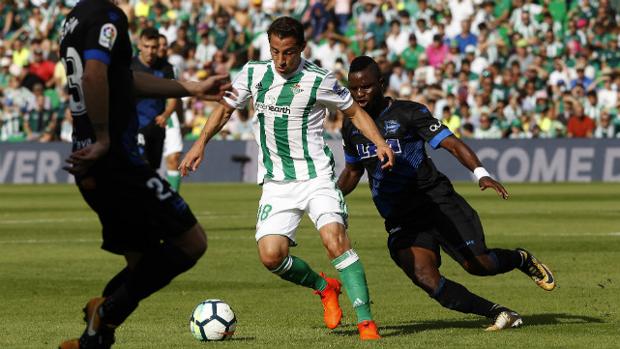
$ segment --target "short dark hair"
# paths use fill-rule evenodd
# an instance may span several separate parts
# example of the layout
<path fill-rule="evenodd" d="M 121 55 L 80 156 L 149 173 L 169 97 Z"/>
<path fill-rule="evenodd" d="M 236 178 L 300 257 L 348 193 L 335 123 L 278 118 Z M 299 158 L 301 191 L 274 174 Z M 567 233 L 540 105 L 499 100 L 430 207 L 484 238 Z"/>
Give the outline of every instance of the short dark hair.
<path fill-rule="evenodd" d="M 293 37 L 296 41 L 299 46 L 305 46 L 304 28 L 302 24 L 297 20 L 293 18 L 284 16 L 276 19 L 269 27 L 267 33 L 270 41 L 272 35 L 276 35 L 280 38 Z"/>
<path fill-rule="evenodd" d="M 145 29 L 141 32 L 140 36 L 141 40 L 143 38 L 150 40 L 158 40 L 160 35 L 158 31 L 154 28 L 150 27 Z"/>
<path fill-rule="evenodd" d="M 375 75 L 377 79 L 381 78 L 381 72 L 379 66 L 376 61 L 372 58 L 368 56 L 358 56 L 351 62 L 350 69 L 349 73 L 353 73 L 362 71 L 368 69 Z"/>

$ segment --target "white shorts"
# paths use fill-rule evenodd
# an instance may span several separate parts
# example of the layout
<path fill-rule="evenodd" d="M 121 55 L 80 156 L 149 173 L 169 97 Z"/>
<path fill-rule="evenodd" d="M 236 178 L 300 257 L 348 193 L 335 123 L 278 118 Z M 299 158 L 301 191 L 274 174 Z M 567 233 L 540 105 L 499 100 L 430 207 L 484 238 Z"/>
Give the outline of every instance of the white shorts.
<path fill-rule="evenodd" d="M 304 181 L 265 181 L 257 215 L 256 236 L 256 241 L 267 235 L 279 235 L 286 236 L 289 240 L 291 245 L 296 245 L 296 230 L 305 211 L 318 231 L 324 225 L 335 222 L 347 226 L 347 208 L 342 193 L 336 186 L 335 182 L 328 178 L 315 178 Z"/>
<path fill-rule="evenodd" d="M 163 151 L 163 156 L 164 158 L 172 154 L 182 152 L 183 148 L 183 142 L 182 138 L 180 124 L 176 112 L 173 112 L 170 117 L 167 124 L 166 128 L 164 144 Z"/>

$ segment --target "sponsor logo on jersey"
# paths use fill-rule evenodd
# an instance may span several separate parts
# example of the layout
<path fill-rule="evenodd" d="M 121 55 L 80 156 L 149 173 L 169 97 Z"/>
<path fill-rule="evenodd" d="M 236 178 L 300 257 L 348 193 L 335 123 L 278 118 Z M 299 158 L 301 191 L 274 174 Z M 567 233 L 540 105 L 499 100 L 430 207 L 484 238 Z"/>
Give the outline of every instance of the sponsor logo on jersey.
<path fill-rule="evenodd" d="M 356 144 L 356 148 L 359 156 L 362 159 L 372 158 L 377 156 L 376 151 L 377 149 L 375 144 L 371 143 L 367 143 L 365 144 Z M 402 148 L 399 139 L 386 139 L 386 142 L 390 147 L 395 154 L 398 154 L 402 152 Z"/>
<path fill-rule="evenodd" d="M 337 95 L 343 99 L 347 98 L 346 97 L 349 93 L 348 89 L 347 89 L 343 87 L 336 81 L 333 86 L 332 91 Z"/>
<path fill-rule="evenodd" d="M 255 89 L 259 90 L 263 88 L 262 82 L 258 82 L 254 87 L 255 87 Z"/>
<path fill-rule="evenodd" d="M 294 94 L 298 94 L 303 92 L 304 91 L 301 87 L 300 84 L 297 84 L 292 87 L 291 88 L 291 89 Z"/>
<path fill-rule="evenodd" d="M 291 110 L 289 106 L 277 106 L 272 104 L 268 104 L 260 102 L 256 102 L 255 107 L 257 112 L 263 112 L 267 111 L 276 113 L 289 114 L 291 113 Z"/>
<path fill-rule="evenodd" d="M 393 134 L 397 132 L 400 127 L 400 124 L 395 120 L 386 120 L 384 124 L 385 133 L 388 134 Z"/>
<path fill-rule="evenodd" d="M 438 119 L 436 124 L 432 124 L 429 128 L 431 132 L 436 132 L 442 125 L 441 121 L 439 120 Z"/>
<path fill-rule="evenodd" d="M 112 49 L 117 36 L 117 30 L 112 23 L 105 23 L 101 28 L 98 43 L 102 46 L 110 50 Z"/>

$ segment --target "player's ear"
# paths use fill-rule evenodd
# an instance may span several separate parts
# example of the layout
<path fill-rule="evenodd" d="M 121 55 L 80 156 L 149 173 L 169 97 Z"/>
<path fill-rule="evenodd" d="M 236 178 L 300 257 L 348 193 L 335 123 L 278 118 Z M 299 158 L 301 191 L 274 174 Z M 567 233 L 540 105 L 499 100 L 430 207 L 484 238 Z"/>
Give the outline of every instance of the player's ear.
<path fill-rule="evenodd" d="M 384 77 L 382 76 L 380 76 L 379 79 L 379 85 L 383 94 L 386 92 L 387 88 Z"/>

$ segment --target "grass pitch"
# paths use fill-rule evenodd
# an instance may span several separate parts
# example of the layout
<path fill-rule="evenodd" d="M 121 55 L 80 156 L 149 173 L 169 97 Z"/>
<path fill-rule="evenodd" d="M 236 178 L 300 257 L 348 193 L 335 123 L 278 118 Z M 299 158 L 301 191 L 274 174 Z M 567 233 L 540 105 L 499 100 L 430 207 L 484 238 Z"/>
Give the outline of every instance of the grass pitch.
<path fill-rule="evenodd" d="M 195 268 L 173 281 L 171 285 L 142 302 L 139 308 L 117 332 L 117 348 L 364 348 L 461 347 L 517 348 L 534 347 L 557 348 L 617 348 L 620 338 L 620 184 L 563 184 L 507 185 L 512 197 L 504 203 L 492 192 L 481 192 L 471 183 L 462 183 L 456 188 L 478 210 L 485 228 L 488 245 L 492 247 L 526 247 L 554 270 L 559 286 L 554 292 L 545 292 L 520 272 L 482 278 L 468 275 L 444 254 L 442 269 L 444 275 L 463 284 L 472 291 L 520 312 L 526 324 L 520 329 L 489 333 L 481 331 L 488 320 L 443 309 L 408 280 L 389 258 L 383 224 L 370 201 L 368 189 L 362 184 L 348 199 L 352 241 L 366 268 L 374 311 L 383 339 L 374 343 L 362 343 L 358 340 L 354 314 L 346 295 L 341 298 L 345 315 L 342 326 L 332 332 L 323 327 L 321 302 L 309 290 L 285 282 L 266 271 L 259 263 L 253 236 L 259 189 L 255 185 L 183 184 L 181 192 L 209 234 L 209 250 Z M 0 348 L 55 348 L 62 339 L 79 335 L 83 329 L 81 309 L 89 298 L 100 293 L 109 278 L 124 266 L 122 259 L 99 249 L 100 229 L 96 217 L 82 200 L 76 188 L 69 185 L 0 186 Z M 205 298 L 220 298 L 231 304 L 238 318 L 238 329 L 232 340 L 219 343 L 199 343 L 189 334 L 188 319 L 194 306 Z M 314 269 L 336 275 L 309 220 L 305 218 L 298 232 L 299 246 L 291 251 L 310 263 Z"/>

